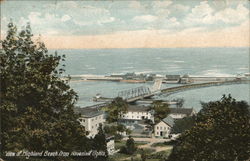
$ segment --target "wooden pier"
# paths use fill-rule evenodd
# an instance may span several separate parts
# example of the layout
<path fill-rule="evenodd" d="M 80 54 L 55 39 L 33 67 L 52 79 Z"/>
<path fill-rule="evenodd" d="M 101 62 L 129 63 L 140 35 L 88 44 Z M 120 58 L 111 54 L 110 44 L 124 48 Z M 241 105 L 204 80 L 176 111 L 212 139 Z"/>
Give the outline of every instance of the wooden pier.
<path fill-rule="evenodd" d="M 250 86 L 250 80 L 232 80 L 228 81 L 220 81 L 210 82 L 191 84 L 186 84 L 181 86 L 173 87 L 162 89 L 156 92 L 150 92 L 150 90 L 148 88 L 144 87 L 140 87 L 133 89 L 128 90 L 120 92 L 118 96 L 122 97 L 128 102 L 129 103 L 136 102 L 137 100 L 141 100 L 145 98 L 149 98 L 154 96 L 163 94 L 167 96 L 175 93 L 184 91 L 189 90 L 200 88 L 210 87 L 215 86 L 227 85 L 238 84 L 249 84 Z M 100 108 L 108 105 L 112 100 L 109 100 L 111 101 L 107 102 L 91 106 L 87 106 L 89 107 L 94 108 Z M 122 96 L 127 96 L 125 97 Z"/>
<path fill-rule="evenodd" d="M 203 83 L 189 84 L 184 85 L 175 87 L 166 88 L 161 90 L 161 94 L 166 94 L 168 95 L 173 94 L 175 93 L 184 91 L 193 89 L 209 87 L 216 86 L 226 85 L 239 84 L 250 84 L 250 80 L 232 80 L 228 81 L 223 81 L 207 82 Z"/>

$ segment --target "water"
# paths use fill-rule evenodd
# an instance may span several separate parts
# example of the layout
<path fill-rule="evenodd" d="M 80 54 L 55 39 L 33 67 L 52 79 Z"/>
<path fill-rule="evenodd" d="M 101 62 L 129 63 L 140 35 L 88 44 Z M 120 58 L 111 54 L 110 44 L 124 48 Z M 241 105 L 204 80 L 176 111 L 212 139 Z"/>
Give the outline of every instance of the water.
<path fill-rule="evenodd" d="M 58 50 L 58 54 L 66 54 L 66 73 L 71 75 L 82 74 L 107 75 L 131 72 L 142 73 L 154 73 L 163 75 L 170 74 L 178 74 L 182 75 L 187 74 L 205 76 L 230 76 L 245 73 L 249 73 L 249 48 L 175 48 L 173 49 L 110 49 Z M 172 95 L 166 98 L 166 96 L 161 96 L 162 99 L 185 98 L 185 106 L 189 107 L 193 107 L 198 110 L 201 108 L 199 102 L 202 101 L 207 102 L 213 100 L 217 100 L 221 98 L 222 94 L 227 94 L 231 93 L 233 97 L 236 97 L 237 99 L 249 101 L 250 96 L 249 95 L 250 88 L 248 84 L 242 85 L 235 85 L 216 87 L 197 89 L 183 92 Z M 77 91 L 79 96 L 78 105 L 85 106 L 95 104 L 92 101 L 92 97 L 99 93 L 106 97 L 115 97 L 119 91 L 140 86 L 152 86 L 152 83 L 139 83 L 133 84 L 129 83 L 107 82 L 72 82 L 71 87 Z M 167 86 L 172 86 L 174 85 L 164 84 L 163 88 Z"/>
<path fill-rule="evenodd" d="M 169 100 L 177 98 L 184 98 L 185 100 L 183 107 L 193 108 L 197 111 L 201 110 L 201 106 L 200 102 L 204 102 L 215 101 L 219 100 L 222 98 L 223 94 L 227 94 L 225 95 L 231 94 L 231 96 L 237 100 L 244 100 L 250 103 L 250 84 L 237 84 L 235 85 L 229 85 L 217 86 L 206 88 L 194 89 L 178 93 L 171 95 L 167 97 L 163 95 L 159 97 L 159 98 L 164 100 L 169 99 Z"/>

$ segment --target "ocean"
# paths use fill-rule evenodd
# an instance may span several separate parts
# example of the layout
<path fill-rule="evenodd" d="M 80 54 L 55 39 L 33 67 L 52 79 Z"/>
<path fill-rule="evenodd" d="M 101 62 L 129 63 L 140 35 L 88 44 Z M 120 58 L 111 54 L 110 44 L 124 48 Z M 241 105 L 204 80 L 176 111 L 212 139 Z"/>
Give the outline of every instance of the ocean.
<path fill-rule="evenodd" d="M 182 75 L 187 74 L 197 76 L 233 76 L 246 73 L 250 73 L 249 69 L 250 59 L 249 48 L 161 48 L 157 49 L 142 48 L 138 49 L 77 49 L 57 50 L 59 55 L 66 54 L 65 68 L 66 72 L 65 74 L 74 75 L 88 74 L 93 75 L 99 75 L 124 74 L 129 72 L 142 73 L 153 73 L 162 75 L 171 74 L 175 74 Z M 200 102 L 206 102 L 220 99 L 223 94 L 230 94 L 238 100 L 244 100 L 250 102 L 250 84 L 238 84 L 236 85 L 228 85 L 190 90 L 178 93 L 168 96 L 161 95 L 154 98 L 158 99 L 171 100 L 175 98 L 182 98 L 185 100 L 184 107 L 192 107 L 198 111 L 202 108 Z M 115 82 L 95 81 L 93 82 L 71 82 L 70 85 L 79 94 L 79 99 L 76 105 L 83 107 L 95 104 L 91 99 L 98 93 L 105 97 L 116 97 L 119 91 L 142 86 L 152 86 L 152 83 L 123 83 Z M 171 87 L 176 85 L 170 84 L 163 84 L 161 88 Z"/>

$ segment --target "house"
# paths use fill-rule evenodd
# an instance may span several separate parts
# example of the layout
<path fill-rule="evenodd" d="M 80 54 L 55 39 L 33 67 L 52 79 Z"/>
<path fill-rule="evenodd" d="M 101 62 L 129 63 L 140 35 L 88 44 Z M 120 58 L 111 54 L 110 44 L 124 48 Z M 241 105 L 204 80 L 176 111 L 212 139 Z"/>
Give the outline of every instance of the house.
<path fill-rule="evenodd" d="M 174 119 L 170 116 L 168 116 L 165 118 L 157 124 L 154 127 L 154 133 L 156 137 L 166 137 L 168 138 L 170 134 L 171 131 L 171 127 L 172 128 L 174 124 Z"/>
<path fill-rule="evenodd" d="M 170 116 L 174 119 L 181 119 L 188 116 L 192 116 L 196 114 L 196 111 L 192 108 L 170 108 L 170 112 L 169 116 Z"/>
<path fill-rule="evenodd" d="M 93 137 L 98 133 L 98 129 L 99 125 L 104 123 L 105 121 L 105 117 L 104 112 L 99 110 L 95 108 L 91 108 L 87 107 L 85 108 L 75 108 L 74 111 L 81 114 L 81 117 L 78 119 L 81 125 L 85 127 L 85 130 L 89 133 L 88 136 L 89 137 Z"/>
<path fill-rule="evenodd" d="M 120 121 L 125 122 L 136 122 L 140 120 L 152 120 L 150 121 L 154 122 L 154 111 L 149 109 L 150 108 L 146 106 L 130 105 L 129 105 L 127 113 L 124 113 L 120 115 L 121 117 Z"/>

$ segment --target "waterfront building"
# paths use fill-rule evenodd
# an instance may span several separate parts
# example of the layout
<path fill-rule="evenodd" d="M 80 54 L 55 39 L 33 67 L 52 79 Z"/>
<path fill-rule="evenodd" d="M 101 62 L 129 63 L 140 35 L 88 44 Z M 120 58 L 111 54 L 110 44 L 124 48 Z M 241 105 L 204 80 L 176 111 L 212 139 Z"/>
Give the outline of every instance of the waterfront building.
<path fill-rule="evenodd" d="M 152 120 L 150 121 L 154 122 L 154 111 L 149 109 L 149 107 L 145 106 L 139 106 L 133 105 L 129 105 L 127 113 L 121 114 L 121 118 L 120 121 L 127 122 L 135 122 L 141 120 Z"/>
<path fill-rule="evenodd" d="M 170 108 L 170 112 L 169 116 L 170 116 L 174 119 L 181 119 L 188 116 L 192 116 L 196 114 L 196 111 L 192 108 Z"/>
<path fill-rule="evenodd" d="M 98 132 L 98 127 L 105 122 L 105 117 L 104 112 L 99 110 L 95 108 L 91 108 L 85 107 L 87 108 L 75 108 L 75 112 L 81 114 L 81 117 L 78 119 L 81 125 L 84 126 L 85 130 L 89 133 L 88 136 L 89 137 L 94 137 Z"/>
<path fill-rule="evenodd" d="M 166 75 L 164 80 L 166 80 L 163 82 L 170 83 L 179 83 L 181 78 L 181 76 L 179 75 Z"/>
<path fill-rule="evenodd" d="M 181 77 L 179 82 L 182 84 L 185 84 L 194 82 L 192 78 L 187 74 L 186 74 Z"/>
<path fill-rule="evenodd" d="M 174 119 L 170 116 L 168 116 L 165 118 L 157 124 L 154 127 L 154 133 L 156 137 L 164 137 L 168 138 L 170 137 L 170 133 L 172 128 L 174 124 Z"/>

